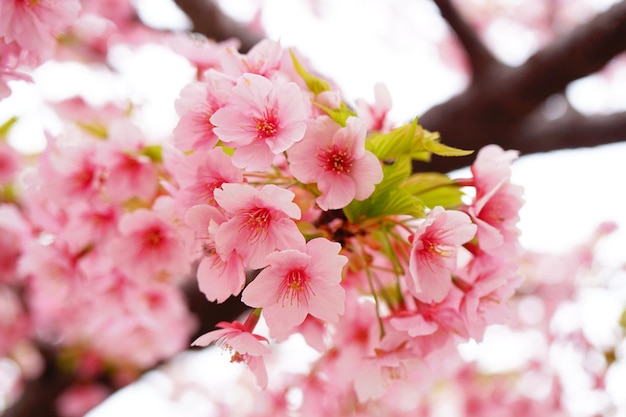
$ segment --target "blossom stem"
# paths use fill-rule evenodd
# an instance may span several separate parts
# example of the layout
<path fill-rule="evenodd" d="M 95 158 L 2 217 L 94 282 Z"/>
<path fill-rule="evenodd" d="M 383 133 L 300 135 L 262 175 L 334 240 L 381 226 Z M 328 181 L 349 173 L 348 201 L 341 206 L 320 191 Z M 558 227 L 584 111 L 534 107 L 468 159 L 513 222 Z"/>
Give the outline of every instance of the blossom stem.
<path fill-rule="evenodd" d="M 384 327 L 380 313 L 380 301 L 376 290 L 374 286 L 373 279 L 369 265 L 363 247 L 362 242 L 358 238 L 359 248 L 359 256 L 361 257 L 368 282 L 375 303 L 376 313 L 380 331 L 380 338 L 382 339 L 385 335 L 385 331 Z"/>
<path fill-rule="evenodd" d="M 474 186 L 474 179 L 472 178 L 459 178 L 461 179 L 456 179 L 454 180 L 454 184 L 460 186 L 458 187 Z"/>
<path fill-rule="evenodd" d="M 243 326 L 247 331 L 252 332 L 256 326 L 260 318 L 262 308 L 255 308 L 250 314 L 244 323 Z"/>

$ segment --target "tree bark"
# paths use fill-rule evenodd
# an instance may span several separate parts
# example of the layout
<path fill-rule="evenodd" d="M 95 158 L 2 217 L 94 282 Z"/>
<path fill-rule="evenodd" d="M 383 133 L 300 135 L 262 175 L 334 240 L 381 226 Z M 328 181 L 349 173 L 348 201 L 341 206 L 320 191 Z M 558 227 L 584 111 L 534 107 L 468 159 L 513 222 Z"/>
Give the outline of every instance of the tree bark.
<path fill-rule="evenodd" d="M 541 108 L 549 97 L 563 92 L 569 83 L 598 71 L 619 54 L 626 50 L 626 1 L 622 1 L 534 54 L 523 64 L 518 67 L 507 67 L 496 61 L 472 68 L 485 73 L 480 76 L 475 76 L 465 91 L 445 102 L 432 108 L 420 117 L 420 123 L 428 130 L 440 132 L 443 142 L 449 145 L 465 149 L 478 149 L 490 143 L 496 143 L 506 148 L 514 148 L 520 150 L 522 154 L 576 147 L 593 146 L 621 141 L 626 138 L 624 123 L 616 122 L 623 118 L 623 114 L 597 117 L 594 127 L 601 131 L 611 131 L 610 135 L 595 135 L 588 128 L 585 134 L 577 135 L 575 140 L 563 133 L 570 120 L 546 120 L 539 117 Z M 427 169 L 447 171 L 470 164 L 474 157 L 458 158 L 446 158 L 435 157 Z M 479 48 L 467 48 L 470 61 L 480 60 L 470 57 L 475 54 L 484 55 Z M 460 38 L 467 38 L 464 30 L 454 29 Z M 447 1 L 436 0 L 437 4 L 445 3 L 446 7 L 452 7 Z M 452 28 L 463 26 L 456 22 Z M 451 12 L 443 10 L 444 17 Z M 457 12 L 455 19 L 462 19 Z M 461 41 L 463 45 L 473 42 Z"/>

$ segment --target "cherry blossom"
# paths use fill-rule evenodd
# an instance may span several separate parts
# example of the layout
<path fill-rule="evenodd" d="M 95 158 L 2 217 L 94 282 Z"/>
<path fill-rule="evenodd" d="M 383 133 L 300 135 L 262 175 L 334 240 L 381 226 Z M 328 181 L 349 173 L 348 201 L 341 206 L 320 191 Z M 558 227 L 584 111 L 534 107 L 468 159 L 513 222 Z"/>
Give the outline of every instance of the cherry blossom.
<path fill-rule="evenodd" d="M 247 305 L 263 308 L 263 315 L 270 329 L 289 329 L 302 323 L 308 314 L 329 322 L 337 322 L 344 309 L 345 292 L 341 285 L 342 269 L 347 261 L 346 257 L 338 254 L 341 248 L 340 244 L 321 238 L 317 238 L 308 242 L 304 251 L 291 249 L 273 253 L 267 256 L 268 265 L 243 292 L 242 299 Z"/>
<path fill-rule="evenodd" d="M 303 140 L 293 146 L 287 151 L 291 171 L 295 178 L 304 183 L 316 183 L 321 193 L 317 200 L 318 205 L 324 210 L 343 208 L 354 199 L 363 200 L 371 195 L 375 187 L 383 178 L 382 169 L 377 158 L 364 147 L 366 132 L 366 126 L 360 119 L 349 117 L 344 128 L 339 125 L 327 116 L 321 116 L 308 124 L 306 134 Z"/>
<path fill-rule="evenodd" d="M 231 362 L 241 362 L 247 364 L 256 377 L 258 385 L 262 388 L 266 388 L 268 381 L 267 373 L 263 359 L 263 355 L 267 355 L 271 352 L 270 348 L 262 342 L 267 342 L 267 339 L 262 336 L 252 333 L 251 326 L 234 321 L 233 323 L 221 322 L 217 324 L 218 329 L 207 333 L 201 336 L 191 344 L 195 346 L 207 346 L 213 343 L 217 343 L 232 354 L 231 358 Z"/>
<path fill-rule="evenodd" d="M 180 209 L 184 211 L 195 205 L 205 204 L 216 205 L 213 191 L 225 183 L 242 183 L 244 178 L 241 170 L 234 166 L 230 157 L 220 148 L 215 148 L 208 151 L 198 152 L 185 156 L 177 153 L 167 160 L 167 164 L 178 184 L 179 189 L 176 196 L 176 202 Z"/>
<path fill-rule="evenodd" d="M 365 121 L 370 131 L 388 131 L 390 127 L 390 122 L 387 117 L 392 107 L 392 100 L 387 85 L 380 83 L 375 85 L 374 89 L 375 97 L 375 102 L 373 105 L 369 104 L 362 99 L 358 99 L 356 102 L 358 116 Z"/>
<path fill-rule="evenodd" d="M 206 80 L 196 82 L 189 84 L 181 91 L 180 96 L 175 102 L 175 107 L 180 119 L 174 130 L 174 143 L 180 150 L 185 151 L 193 150 L 198 151 L 212 148 L 217 143 L 218 138 L 214 131 L 214 126 L 210 120 L 213 114 L 220 108 L 227 103 L 227 95 L 226 91 L 232 87 L 231 81 L 210 72 Z"/>
<path fill-rule="evenodd" d="M 474 177 L 473 182 L 476 189 L 476 196 L 471 205 L 465 209 L 477 226 L 478 243 L 483 250 L 500 254 L 506 251 L 514 251 L 516 239 L 519 233 L 516 225 L 519 219 L 518 213 L 523 204 L 521 187 L 510 182 L 511 171 L 510 167 L 511 163 L 519 154 L 515 151 L 505 151 L 497 145 L 490 145 L 480 150 L 474 163 L 471 168 Z"/>
<path fill-rule="evenodd" d="M 420 300 L 426 302 L 438 302 L 444 299 L 452 287 L 452 271 L 456 268 L 458 247 L 473 238 L 476 232 L 476 227 L 465 213 L 452 210 L 447 211 L 440 207 L 435 207 L 425 220 L 418 228 L 412 237 L 412 244 L 409 268 L 410 274 L 407 280 L 408 289 Z"/>
<path fill-rule="evenodd" d="M 120 220 L 119 225 L 121 237 L 112 242 L 110 249 L 111 256 L 126 270 L 141 277 L 149 278 L 155 274 L 162 273 L 173 275 L 184 274 L 189 268 L 188 261 L 189 257 L 184 241 L 172 224 L 168 222 L 155 212 L 144 209 L 139 209 L 133 212 L 125 214 Z"/>
<path fill-rule="evenodd" d="M 246 73 L 257 74 L 269 78 L 276 74 L 281 65 L 281 58 L 283 54 L 283 49 L 279 42 L 267 39 L 264 39 L 258 43 L 249 51 L 245 54 L 241 54 L 233 47 L 226 47 L 220 56 L 220 61 L 224 72 L 232 76 L 239 76 Z"/>
<path fill-rule="evenodd" d="M 230 295 L 238 295 L 244 287 L 245 281 L 245 273 L 242 259 L 234 249 L 225 259 L 217 253 L 214 240 L 215 230 L 226 218 L 214 207 L 207 205 L 197 205 L 186 211 L 185 220 L 195 231 L 195 241 L 198 246 L 201 256 L 197 272 L 198 285 L 200 289 L 210 301 L 224 302 Z"/>
<path fill-rule="evenodd" d="M 214 131 L 222 141 L 236 148 L 232 158 L 234 164 L 249 171 L 260 171 L 269 168 L 275 156 L 288 149 L 294 143 L 302 139 L 306 128 L 305 120 L 310 110 L 304 95 L 295 83 L 272 81 L 260 75 L 247 73 L 240 77 L 229 98 L 229 103 L 215 112 L 209 121 L 215 126 Z"/>
<path fill-rule="evenodd" d="M 228 259 L 232 251 L 236 251 L 242 258 L 247 267 L 254 269 L 263 267 L 267 265 L 266 256 L 275 251 L 292 248 L 298 249 L 304 247 L 304 238 L 298 229 L 293 219 L 299 219 L 301 215 L 300 210 L 296 204 L 292 202 L 294 194 L 288 190 L 272 185 L 266 185 L 260 190 L 246 184 L 232 184 L 228 183 L 213 192 L 218 205 L 226 212 L 229 219 L 220 225 L 215 232 L 215 241 L 217 253 L 224 259 Z"/>
<path fill-rule="evenodd" d="M 53 0 L 8 0 L 0 2 L 0 37 L 7 42 L 16 41 L 23 49 L 34 51 L 44 51 L 55 43 L 55 36 L 72 23 L 77 18 L 81 3 L 77 0 L 66 0 L 61 2 Z"/>

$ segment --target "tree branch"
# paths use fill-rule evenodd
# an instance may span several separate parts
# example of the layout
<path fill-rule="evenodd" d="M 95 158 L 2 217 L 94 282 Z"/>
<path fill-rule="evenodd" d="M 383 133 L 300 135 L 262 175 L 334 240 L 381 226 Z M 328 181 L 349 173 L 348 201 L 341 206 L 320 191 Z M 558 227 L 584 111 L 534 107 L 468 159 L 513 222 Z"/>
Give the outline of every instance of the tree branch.
<path fill-rule="evenodd" d="M 470 24 L 466 21 L 451 0 L 433 0 L 438 8 L 442 16 L 456 35 L 457 38 L 463 47 L 472 69 L 472 74 L 474 78 L 479 78 L 486 75 L 493 67 L 502 65 L 489 50 L 484 44 Z"/>
<path fill-rule="evenodd" d="M 586 116 L 580 115 L 567 115 L 558 119 L 530 125 L 521 131 L 511 144 L 513 148 L 524 147 L 526 153 L 544 152 L 559 149 L 589 147 L 619 142 L 626 140 L 626 112 L 613 113 L 615 114 Z"/>
<path fill-rule="evenodd" d="M 598 71 L 613 58 L 626 49 L 626 0 L 615 5 L 533 55 L 523 65 L 513 68 L 499 65 L 495 70 L 489 71 L 489 77 L 474 79 L 465 91 L 446 102 L 432 108 L 420 117 L 420 123 L 427 129 L 440 132 L 444 143 L 466 149 L 477 149 L 490 143 L 497 143 L 506 148 L 515 147 L 523 153 L 530 153 L 536 146 L 527 133 L 523 139 L 519 136 L 533 113 L 552 95 L 563 91 L 570 82 Z M 441 158 L 435 157 L 427 169 L 447 171 L 470 164 L 473 158 Z M 546 142 L 543 149 L 547 151 L 559 148 L 548 149 L 548 144 L 557 142 Z M 599 144 L 603 138 L 598 138 Z"/>
<path fill-rule="evenodd" d="M 262 35 L 258 33 L 254 33 L 249 27 L 235 21 L 228 16 L 211 0 L 174 0 L 178 6 L 191 20 L 195 32 L 202 34 L 211 39 L 218 41 L 223 41 L 232 38 L 238 38 L 241 42 L 241 51 L 246 52 L 262 39 Z"/>

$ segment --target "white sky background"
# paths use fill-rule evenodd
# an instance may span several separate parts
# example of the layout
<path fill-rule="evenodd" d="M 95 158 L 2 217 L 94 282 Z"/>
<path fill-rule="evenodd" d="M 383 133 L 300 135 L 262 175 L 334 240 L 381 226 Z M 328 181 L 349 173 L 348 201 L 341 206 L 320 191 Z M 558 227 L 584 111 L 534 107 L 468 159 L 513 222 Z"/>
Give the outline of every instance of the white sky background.
<path fill-rule="evenodd" d="M 265 18 L 269 36 L 288 46 L 293 46 L 310 58 L 316 69 L 334 79 L 350 99 L 361 97 L 372 100 L 374 83 L 385 82 L 390 90 L 394 106 L 392 118 L 400 122 L 410 119 L 459 91 L 465 83 L 463 76 L 447 69 L 433 43 L 446 29 L 429 0 L 315 0 L 303 1 L 265 0 Z M 618 145 L 524 157 L 515 164 L 514 181 L 524 186 L 526 203 L 521 215 L 522 240 L 527 247 L 539 250 L 561 251 L 583 241 L 601 221 L 614 220 L 626 231 L 626 197 L 624 182 L 626 175 L 626 145 Z M 142 117 L 156 138 L 169 133 L 177 121 L 172 103 L 192 73 L 183 60 L 176 58 L 157 48 L 145 48 L 135 55 L 121 47 L 114 56 L 124 77 L 115 79 L 105 73 L 87 74 L 80 67 L 67 64 L 50 64 L 36 74 L 37 87 L 16 83 L 15 94 L 27 100 L 0 101 L 0 122 L 19 112 L 23 118 L 13 133 L 12 143 L 17 147 L 25 146 L 15 138 L 30 137 L 35 145 L 44 143 L 39 131 L 43 125 L 52 130 L 58 127 L 52 115 L 43 110 L 43 98 L 58 99 L 87 90 L 94 97 L 122 98 L 129 95 L 139 102 L 148 103 Z M 176 389 L 162 376 L 151 374 L 150 381 L 130 390 L 124 390 L 112 399 L 107 406 L 90 413 L 88 417 L 131 416 L 138 414 L 133 404 L 141 404 L 141 414 L 156 417 L 211 415 L 210 405 L 197 402 L 203 393 L 193 390 L 179 397 L 177 404 L 167 401 Z M 626 69 L 609 84 L 599 77 L 590 77 L 574 84 L 568 91 L 568 97 L 577 109 L 592 112 L 608 109 L 626 110 Z M 187 377 L 224 386 L 237 375 L 236 367 L 215 353 L 207 353 L 192 364 L 181 365 L 177 373 L 187 371 Z M 533 50 L 535 39 L 519 28 L 503 25 L 506 30 L 493 35 L 492 45 L 509 64 L 521 63 Z M 169 0 L 138 0 L 139 6 L 145 6 L 144 17 L 159 20 L 166 16 L 168 25 L 185 25 L 184 17 L 172 11 Z M 625 262 L 626 232 L 621 232 L 602 245 L 602 257 L 614 263 Z M 610 306 L 610 316 L 623 305 L 624 297 L 600 302 Z M 311 4 L 329 7 L 316 17 L 311 14 Z M 254 0 L 223 1 L 228 6 L 253 4 Z M 598 6 L 606 7 L 611 1 L 588 0 Z M 73 84 L 60 81 L 70 76 Z M 111 87 L 103 88 L 103 78 Z"/>

